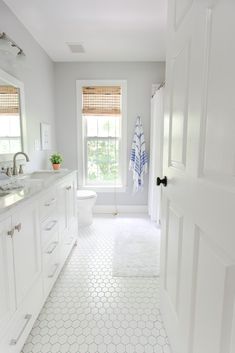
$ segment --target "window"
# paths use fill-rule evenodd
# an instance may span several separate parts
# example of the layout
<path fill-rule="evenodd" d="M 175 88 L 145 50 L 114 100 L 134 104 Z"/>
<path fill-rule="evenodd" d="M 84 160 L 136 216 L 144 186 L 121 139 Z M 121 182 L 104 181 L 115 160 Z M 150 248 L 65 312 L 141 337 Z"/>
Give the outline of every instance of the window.
<path fill-rule="evenodd" d="M 105 188 L 109 189 L 113 187 L 122 188 L 125 184 L 126 145 L 125 136 L 126 110 L 125 106 L 126 92 L 126 88 L 123 81 L 109 83 L 95 82 L 90 82 L 79 81 L 79 91 L 81 95 L 81 115 L 77 118 L 81 121 L 82 133 L 82 139 L 83 160 L 81 180 L 79 184 L 85 187 L 101 188 Z"/>
<path fill-rule="evenodd" d="M 2 85 L 0 88 L 0 154 L 7 154 L 14 153 L 21 150 L 22 143 L 21 140 L 20 112 L 19 95 L 19 89 L 15 87 L 11 86 Z"/>

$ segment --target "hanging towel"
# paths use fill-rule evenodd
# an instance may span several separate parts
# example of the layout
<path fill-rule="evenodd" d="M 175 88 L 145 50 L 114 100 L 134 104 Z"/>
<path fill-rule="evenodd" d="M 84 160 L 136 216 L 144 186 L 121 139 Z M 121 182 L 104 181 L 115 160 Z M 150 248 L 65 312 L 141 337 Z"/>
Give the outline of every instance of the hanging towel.
<path fill-rule="evenodd" d="M 141 119 L 138 115 L 136 122 L 131 152 L 131 154 L 129 166 L 129 170 L 133 172 L 133 180 L 134 184 L 133 187 L 133 191 L 136 192 L 140 190 L 143 190 L 144 180 L 144 174 L 146 174 L 148 169 L 148 158 L 147 154 L 145 150 L 145 141 L 143 128 L 141 120 Z"/>

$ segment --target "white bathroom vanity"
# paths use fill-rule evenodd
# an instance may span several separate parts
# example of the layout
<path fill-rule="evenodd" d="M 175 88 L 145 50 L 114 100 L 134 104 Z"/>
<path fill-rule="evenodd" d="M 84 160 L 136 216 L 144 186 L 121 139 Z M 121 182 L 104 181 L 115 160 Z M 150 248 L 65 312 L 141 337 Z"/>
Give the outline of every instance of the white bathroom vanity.
<path fill-rule="evenodd" d="M 21 177 L 20 182 L 24 185 L 21 189 L 2 192 L 0 196 L 0 317 L 0 353 L 19 353 L 20 352 L 31 329 L 65 262 L 77 240 L 76 190 L 77 186 L 76 172 L 66 171 L 55 172 L 51 171 L 40 171 Z"/>

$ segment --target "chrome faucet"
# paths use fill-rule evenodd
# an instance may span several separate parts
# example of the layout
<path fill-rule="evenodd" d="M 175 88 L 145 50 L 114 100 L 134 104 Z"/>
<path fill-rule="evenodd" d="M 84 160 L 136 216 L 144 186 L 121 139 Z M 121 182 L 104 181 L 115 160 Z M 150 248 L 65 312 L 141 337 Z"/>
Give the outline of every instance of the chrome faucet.
<path fill-rule="evenodd" d="M 29 162 L 29 158 L 27 154 L 23 152 L 18 152 L 14 154 L 13 159 L 13 170 L 12 174 L 15 175 L 19 174 L 18 173 L 17 167 L 16 164 L 16 158 L 17 156 L 22 154 L 23 155 L 24 155 L 27 162 Z"/>

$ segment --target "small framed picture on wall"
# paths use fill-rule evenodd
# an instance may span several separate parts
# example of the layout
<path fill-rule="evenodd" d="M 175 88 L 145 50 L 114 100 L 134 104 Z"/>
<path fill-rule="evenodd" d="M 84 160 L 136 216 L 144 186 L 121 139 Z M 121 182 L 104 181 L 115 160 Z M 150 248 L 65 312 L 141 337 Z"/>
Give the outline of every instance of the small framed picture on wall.
<path fill-rule="evenodd" d="M 41 146 L 42 150 L 50 150 L 51 148 L 51 128 L 50 124 L 45 123 L 41 123 Z"/>

